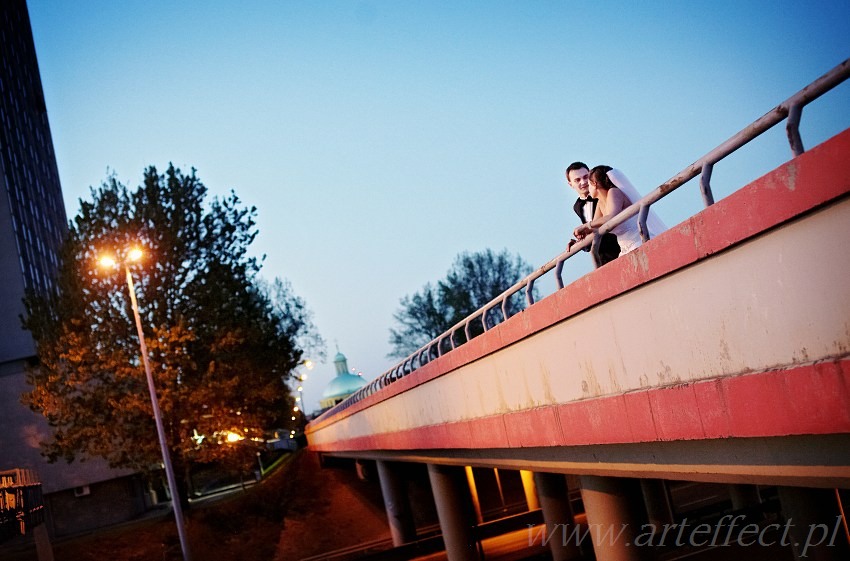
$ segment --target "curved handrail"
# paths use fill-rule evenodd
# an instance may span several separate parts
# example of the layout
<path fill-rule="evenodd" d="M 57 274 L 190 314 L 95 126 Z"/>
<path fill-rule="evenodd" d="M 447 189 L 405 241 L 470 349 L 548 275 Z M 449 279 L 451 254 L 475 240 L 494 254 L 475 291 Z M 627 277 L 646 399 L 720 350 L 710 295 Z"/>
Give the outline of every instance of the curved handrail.
<path fill-rule="evenodd" d="M 454 336 L 459 329 L 464 329 L 465 340 L 461 345 L 472 339 L 469 330 L 473 320 L 480 318 L 484 331 L 491 329 L 487 324 L 488 313 L 498 307 L 502 312 L 502 321 L 508 320 L 507 300 L 524 289 L 527 307 L 534 303 L 534 282 L 554 268 L 557 288 L 561 290 L 564 286 L 561 274 L 565 261 L 586 248 L 590 248 L 597 267 L 599 266 L 599 241 L 603 235 L 637 214 L 640 233 L 644 242 L 649 240 L 646 222 L 650 206 L 700 174 L 700 189 L 706 208 L 714 203 L 710 180 L 714 164 L 751 141 L 787 118 L 786 131 L 792 154 L 796 157 L 804 152 L 799 126 L 803 107 L 850 78 L 850 58 L 846 60 L 786 100 L 666 181 L 594 230 L 592 234 L 569 248 L 512 286 L 440 335 L 430 341 L 328 411 L 323 416 L 340 412 L 366 397 L 375 393 L 430 362 L 432 354 L 443 356 L 443 341 L 448 338 L 452 347 L 447 353 L 456 348 Z"/>

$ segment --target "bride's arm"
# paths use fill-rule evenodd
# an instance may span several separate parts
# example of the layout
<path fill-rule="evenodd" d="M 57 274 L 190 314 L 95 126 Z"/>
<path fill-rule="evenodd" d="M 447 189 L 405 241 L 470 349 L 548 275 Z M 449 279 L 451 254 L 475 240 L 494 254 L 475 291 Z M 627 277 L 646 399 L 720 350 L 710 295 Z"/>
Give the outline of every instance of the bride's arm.
<path fill-rule="evenodd" d="M 631 204 L 628 198 L 624 195 L 620 189 L 612 188 L 608 190 L 606 208 L 612 210 L 604 215 L 602 212 L 601 205 L 597 205 L 597 207 L 594 219 L 587 225 L 593 228 L 597 228 L 603 225 L 609 219 Z"/>

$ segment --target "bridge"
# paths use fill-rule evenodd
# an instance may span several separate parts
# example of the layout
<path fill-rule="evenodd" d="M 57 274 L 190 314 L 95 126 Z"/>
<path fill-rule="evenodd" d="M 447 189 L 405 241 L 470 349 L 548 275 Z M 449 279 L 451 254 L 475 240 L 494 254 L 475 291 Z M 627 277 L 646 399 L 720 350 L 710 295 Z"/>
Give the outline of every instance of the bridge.
<path fill-rule="evenodd" d="M 774 488 L 784 519 L 755 521 L 749 533 L 759 539 L 778 531 L 798 559 L 848 559 L 847 526 L 842 511 L 850 481 L 850 204 L 850 128 L 806 152 L 797 128 L 803 106 L 850 76 L 849 59 L 603 225 L 593 239 L 627 219 L 645 220 L 648 207 L 699 174 L 705 209 L 627 254 L 564 286 L 561 280 L 561 265 L 594 241 L 582 241 L 307 426 L 309 448 L 321 454 L 376 461 L 394 543 L 398 546 L 416 539 L 401 463 L 425 464 L 449 560 L 480 559 L 475 543 L 475 488 L 472 467 L 520 471 L 530 510 L 540 509 L 550 537 L 575 525 L 575 493 L 579 493 L 587 526 L 616 529 L 617 539 L 592 539 L 596 560 L 657 557 L 658 548 L 637 547 L 643 528 L 682 528 L 669 492 L 678 481 L 726 484 L 734 513 L 757 510 L 761 489 Z M 716 203 L 709 187 L 712 166 L 728 154 L 784 119 L 794 158 Z M 567 540 L 549 539 L 553 559 L 581 559 L 581 549 Z M 534 282 L 545 274 L 555 275 L 559 290 L 535 302 Z M 731 515 L 704 529 L 708 537 L 739 532 Z M 507 302 L 519 295 L 526 305 L 512 316 Z"/>

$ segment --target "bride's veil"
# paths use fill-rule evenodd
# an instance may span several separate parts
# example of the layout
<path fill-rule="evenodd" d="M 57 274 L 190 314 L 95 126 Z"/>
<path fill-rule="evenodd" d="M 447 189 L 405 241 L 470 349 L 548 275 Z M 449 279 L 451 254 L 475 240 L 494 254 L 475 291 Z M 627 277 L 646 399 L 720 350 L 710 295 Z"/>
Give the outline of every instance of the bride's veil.
<path fill-rule="evenodd" d="M 643 197 L 632 184 L 624 173 L 617 169 L 612 169 L 606 173 L 612 183 L 622 191 L 629 199 L 634 204 Z M 651 238 L 665 231 L 667 227 L 661 219 L 650 209 L 647 218 L 647 227 Z M 637 221 L 637 215 L 633 218 Z"/>

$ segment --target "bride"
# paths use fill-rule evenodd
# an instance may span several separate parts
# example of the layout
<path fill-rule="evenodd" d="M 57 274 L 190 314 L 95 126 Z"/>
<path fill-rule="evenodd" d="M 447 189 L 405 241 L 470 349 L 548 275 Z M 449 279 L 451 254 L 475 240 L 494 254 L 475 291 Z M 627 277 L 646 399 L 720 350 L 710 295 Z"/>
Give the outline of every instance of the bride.
<path fill-rule="evenodd" d="M 601 226 L 609 219 L 616 215 L 639 199 L 640 195 L 622 172 L 605 165 L 595 166 L 590 172 L 589 179 L 589 188 L 590 196 L 599 200 L 593 220 L 576 228 L 574 232 L 576 239 L 580 240 L 590 234 L 592 230 Z M 621 255 L 632 251 L 641 245 L 642 241 L 635 216 L 615 227 L 611 232 L 615 234 L 621 249 Z M 657 235 L 666 230 L 666 226 L 651 210 L 647 220 L 647 226 L 651 237 Z"/>

